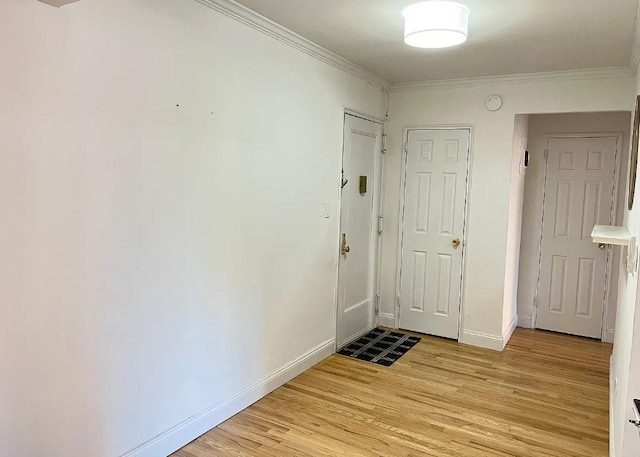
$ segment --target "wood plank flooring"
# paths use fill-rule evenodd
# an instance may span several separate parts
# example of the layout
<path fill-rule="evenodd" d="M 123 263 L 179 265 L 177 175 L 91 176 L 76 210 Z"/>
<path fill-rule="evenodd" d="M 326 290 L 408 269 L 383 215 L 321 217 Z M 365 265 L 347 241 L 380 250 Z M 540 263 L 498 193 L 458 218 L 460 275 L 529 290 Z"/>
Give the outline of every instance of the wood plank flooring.
<path fill-rule="evenodd" d="M 383 456 L 406 457 L 429 456 L 519 456 L 526 457 L 547 456 L 603 457 L 608 455 L 608 374 L 611 345 L 591 340 L 546 332 L 517 329 L 505 351 L 500 353 L 458 344 L 452 341 L 427 336 L 390 368 L 334 355 L 175 453 L 174 457 L 246 456 L 257 457 L 308 456 L 355 457 Z"/>

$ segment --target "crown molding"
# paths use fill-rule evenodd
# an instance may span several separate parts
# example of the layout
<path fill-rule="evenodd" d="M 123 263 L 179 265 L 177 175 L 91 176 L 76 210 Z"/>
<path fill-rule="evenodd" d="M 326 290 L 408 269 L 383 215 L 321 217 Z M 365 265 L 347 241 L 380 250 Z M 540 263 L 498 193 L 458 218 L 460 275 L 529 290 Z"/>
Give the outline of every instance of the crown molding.
<path fill-rule="evenodd" d="M 232 0 L 194 0 L 199 3 L 231 18 L 304 53 L 336 68 L 368 82 L 378 90 L 384 91 L 391 85 L 385 79 L 362 67 L 301 36 L 252 10 Z"/>
<path fill-rule="evenodd" d="M 60 7 L 70 3 L 74 3 L 80 0 L 38 0 L 46 4 L 56 7 Z"/>
<path fill-rule="evenodd" d="M 592 69 L 546 72 L 483 77 L 427 81 L 423 81 L 391 84 L 390 88 L 390 92 L 451 88 L 506 84 L 517 84 L 527 82 L 552 82 L 572 80 L 572 81 L 617 78 L 630 78 L 634 76 L 634 71 L 629 67 L 609 67 Z"/>

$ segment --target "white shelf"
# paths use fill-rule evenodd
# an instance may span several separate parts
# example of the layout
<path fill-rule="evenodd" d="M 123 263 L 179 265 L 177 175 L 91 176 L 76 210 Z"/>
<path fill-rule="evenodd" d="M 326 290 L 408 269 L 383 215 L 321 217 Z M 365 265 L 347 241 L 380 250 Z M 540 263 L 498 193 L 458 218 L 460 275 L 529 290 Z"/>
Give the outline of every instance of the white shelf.
<path fill-rule="evenodd" d="M 593 229 L 591 236 L 594 243 L 602 243 L 606 244 L 628 246 L 630 241 L 631 236 L 627 228 L 618 226 L 596 225 Z"/>

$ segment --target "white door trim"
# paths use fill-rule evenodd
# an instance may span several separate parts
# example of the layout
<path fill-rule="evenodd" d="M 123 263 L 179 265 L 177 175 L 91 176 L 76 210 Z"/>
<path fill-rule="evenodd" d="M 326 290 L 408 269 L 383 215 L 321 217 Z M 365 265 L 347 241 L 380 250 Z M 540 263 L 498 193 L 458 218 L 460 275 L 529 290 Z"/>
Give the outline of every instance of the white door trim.
<path fill-rule="evenodd" d="M 469 206 L 469 195 L 471 187 L 471 172 L 474 143 L 474 124 L 447 124 L 445 125 L 404 125 L 403 130 L 402 142 L 400 146 L 401 154 L 401 187 L 398 220 L 398 234 L 395 290 L 394 317 L 394 327 L 399 328 L 400 291 L 402 267 L 403 227 L 406 198 L 406 177 L 407 152 L 404 145 L 408 142 L 409 132 L 415 130 L 469 130 L 469 147 L 467 157 L 464 218 L 463 224 L 462 277 L 460 291 L 458 334 L 458 342 L 462 342 L 462 337 L 464 333 L 464 314 L 466 270 L 466 245 L 468 237 Z"/>
<path fill-rule="evenodd" d="M 551 134 L 543 135 L 546 144 L 545 149 L 549 150 L 549 144 L 552 139 L 565 139 L 576 138 L 580 139 L 599 138 L 616 138 L 616 149 L 614 161 L 613 192 L 610 214 L 610 223 L 614 226 L 617 216 L 619 182 L 621 170 L 621 150 L 623 142 L 623 133 L 569 133 L 567 134 Z M 545 153 L 542 208 L 539 220 L 538 247 L 538 263 L 534 301 L 531 318 L 531 328 L 535 329 L 537 325 L 537 315 L 539 301 L 542 253 L 543 247 L 543 239 L 544 217 L 546 202 L 546 192 L 548 173 L 548 154 Z M 608 314 L 610 310 L 610 301 L 612 262 L 613 257 L 612 252 L 613 247 L 611 245 L 607 250 L 607 259 L 605 269 L 605 297 L 603 305 L 601 337 L 601 341 L 608 339 L 608 330 L 606 326 Z"/>
<path fill-rule="evenodd" d="M 344 157 L 344 133 L 346 116 L 348 115 L 366 120 L 381 126 L 382 130 L 381 148 L 384 148 L 385 123 L 382 119 L 348 108 L 344 106 L 340 113 L 342 121 L 342 147 L 337 172 L 336 183 L 339 188 L 337 202 L 338 213 L 337 220 L 337 231 L 335 239 L 335 260 L 336 270 L 334 293 L 334 326 L 335 351 L 338 350 L 337 332 L 339 307 L 339 289 L 340 267 L 339 249 L 341 241 L 341 230 L 342 202 L 340 185 L 342 177 L 342 169 Z M 371 272 L 374 291 L 374 310 L 377 309 L 380 286 L 379 281 L 381 235 L 377 232 L 378 220 L 381 214 L 382 175 L 384 155 L 382 149 L 376 153 L 374 163 L 374 189 L 371 231 L 377 235 L 372 238 L 371 249 L 373 267 Z M 357 335 L 342 345 L 345 345 L 361 336 Z M 378 316 L 374 316 L 374 322 L 378 323 Z"/>
<path fill-rule="evenodd" d="M 383 125 L 383 133 L 386 120 L 382 118 L 360 111 L 346 107 L 344 107 L 342 113 L 351 115 L 357 117 L 379 124 Z"/>

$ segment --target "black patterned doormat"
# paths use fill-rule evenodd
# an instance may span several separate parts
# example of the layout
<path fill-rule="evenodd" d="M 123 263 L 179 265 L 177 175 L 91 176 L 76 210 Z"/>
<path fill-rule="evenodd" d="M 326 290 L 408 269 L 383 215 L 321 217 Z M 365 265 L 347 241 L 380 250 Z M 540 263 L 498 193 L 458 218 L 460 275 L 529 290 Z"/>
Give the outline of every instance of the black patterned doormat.
<path fill-rule="evenodd" d="M 390 366 L 415 345 L 419 342 L 421 338 L 380 329 L 374 329 L 366 335 L 337 352 L 339 354 L 365 361 L 374 363 L 386 366 Z"/>

